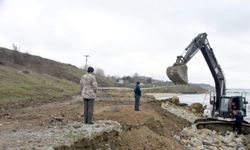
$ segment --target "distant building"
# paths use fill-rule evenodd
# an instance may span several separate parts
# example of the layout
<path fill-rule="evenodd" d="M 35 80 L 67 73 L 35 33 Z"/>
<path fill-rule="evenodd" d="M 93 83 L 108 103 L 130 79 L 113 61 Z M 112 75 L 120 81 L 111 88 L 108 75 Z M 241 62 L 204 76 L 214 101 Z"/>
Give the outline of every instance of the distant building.
<path fill-rule="evenodd" d="M 152 78 L 150 77 L 141 76 L 137 76 L 137 78 L 136 76 L 134 80 L 137 81 L 141 82 L 139 83 L 152 84 Z"/>
<path fill-rule="evenodd" d="M 124 80 L 122 79 L 120 79 L 116 82 L 119 84 L 124 84 Z"/>

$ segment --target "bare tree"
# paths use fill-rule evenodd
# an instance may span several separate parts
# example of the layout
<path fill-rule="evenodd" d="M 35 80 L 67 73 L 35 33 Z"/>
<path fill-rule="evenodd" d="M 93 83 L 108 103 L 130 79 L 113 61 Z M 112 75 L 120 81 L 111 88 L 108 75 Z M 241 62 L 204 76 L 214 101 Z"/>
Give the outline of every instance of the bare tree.
<path fill-rule="evenodd" d="M 12 44 L 13 50 L 18 51 L 18 47 L 13 43 Z"/>

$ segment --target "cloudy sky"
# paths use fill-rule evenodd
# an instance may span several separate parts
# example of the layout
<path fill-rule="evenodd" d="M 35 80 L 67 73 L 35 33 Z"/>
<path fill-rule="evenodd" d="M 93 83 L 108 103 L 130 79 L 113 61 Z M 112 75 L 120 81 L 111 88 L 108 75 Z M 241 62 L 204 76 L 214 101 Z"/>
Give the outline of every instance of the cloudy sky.
<path fill-rule="evenodd" d="M 208 0 L 210 1 L 192 0 L 187 1 L 181 0 L 21 0 L 0 0 L 0 47 L 12 48 L 12 43 L 14 43 L 19 47 L 21 51 L 66 63 L 70 63 L 79 67 L 85 65 L 85 60 L 84 55 L 89 54 L 89 63 L 95 67 L 102 68 L 105 72 L 105 74 L 122 76 L 137 73 L 140 75 L 150 76 L 156 79 L 169 80 L 165 73 L 166 68 L 174 63 L 177 55 L 181 54 L 195 36 L 199 33 L 206 32 L 211 46 L 214 50 L 215 55 L 225 74 L 228 88 L 250 88 L 250 1 L 246 0 Z M 201 53 L 199 51 L 191 60 L 188 64 L 189 81 L 193 83 L 206 83 L 214 85 L 212 76 Z"/>

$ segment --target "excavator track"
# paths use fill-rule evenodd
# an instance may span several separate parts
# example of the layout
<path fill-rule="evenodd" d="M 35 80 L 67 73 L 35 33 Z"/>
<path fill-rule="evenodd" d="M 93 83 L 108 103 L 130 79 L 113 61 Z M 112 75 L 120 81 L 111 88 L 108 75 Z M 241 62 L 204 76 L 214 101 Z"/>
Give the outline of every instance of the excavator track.
<path fill-rule="evenodd" d="M 209 118 L 207 119 L 199 119 L 194 122 L 196 127 L 198 128 L 196 129 L 203 129 L 205 128 L 217 131 L 218 132 L 222 132 L 231 131 L 233 132 L 234 121 L 226 121 L 220 120 Z M 250 134 L 250 124 L 248 122 L 244 121 L 244 123 L 242 125 L 242 133 L 245 134 Z"/>

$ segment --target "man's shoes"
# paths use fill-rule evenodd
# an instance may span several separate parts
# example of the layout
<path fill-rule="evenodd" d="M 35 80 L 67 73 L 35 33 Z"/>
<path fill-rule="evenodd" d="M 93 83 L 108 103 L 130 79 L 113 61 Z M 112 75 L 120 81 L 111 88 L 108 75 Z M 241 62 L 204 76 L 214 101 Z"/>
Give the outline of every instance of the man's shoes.
<path fill-rule="evenodd" d="M 92 122 L 86 122 L 88 123 L 84 123 L 87 124 L 95 124 Z"/>

